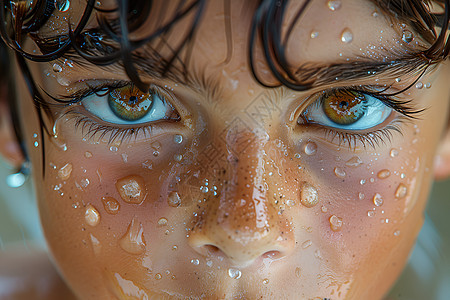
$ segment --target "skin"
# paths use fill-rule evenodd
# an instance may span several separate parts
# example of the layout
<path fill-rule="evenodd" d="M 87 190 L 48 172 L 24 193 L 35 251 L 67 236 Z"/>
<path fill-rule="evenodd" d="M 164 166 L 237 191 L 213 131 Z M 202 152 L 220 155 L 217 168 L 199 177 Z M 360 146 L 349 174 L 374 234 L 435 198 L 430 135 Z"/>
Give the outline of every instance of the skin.
<path fill-rule="evenodd" d="M 194 83 L 193 88 L 170 80 L 163 81 L 143 75 L 143 80 L 162 87 L 182 119 L 178 122 L 156 122 L 150 135 L 140 133 L 132 138 L 108 143 L 108 135 L 90 134 L 75 128 L 76 118 L 73 114 L 58 118 L 65 109 L 52 109 L 56 122 L 45 120 L 49 128 L 55 128 L 56 136 L 38 134 L 39 121 L 21 74 L 16 68 L 17 95 L 33 172 L 43 229 L 56 265 L 69 286 L 82 299 L 132 299 L 146 297 L 238 298 L 317 299 L 380 299 L 395 281 L 403 267 L 423 221 L 423 213 L 433 174 L 434 157 L 446 127 L 450 91 L 448 87 L 449 66 L 447 61 L 419 81 L 432 84 L 430 88 L 412 88 L 400 95 L 401 99 L 411 99 L 414 107 L 426 109 L 419 118 L 398 123 L 401 133 L 393 132 L 391 138 L 372 146 L 358 142 L 351 148 L 327 137 L 319 127 L 298 124 L 297 120 L 319 91 L 349 85 L 382 85 L 394 83 L 394 78 L 378 75 L 362 80 L 321 86 L 305 92 L 295 92 L 284 88 L 268 89 L 257 84 L 248 69 L 246 46 L 252 11 L 244 11 L 237 2 L 232 7 L 233 53 L 229 62 L 225 63 L 227 45 L 223 27 L 223 4 L 208 3 L 196 38 L 189 71 L 199 77 L 204 76 L 218 87 L 212 91 Z M 401 38 L 397 24 L 392 25 L 389 18 L 371 16 L 375 7 L 367 1 L 345 1 L 338 11 L 332 12 L 320 1 L 313 4 L 309 12 L 295 28 L 287 53 L 291 62 L 333 62 L 379 50 L 380 46 L 395 48 Z M 52 64 L 29 63 L 37 84 L 53 95 L 69 94 L 91 83 L 106 80 L 128 80 L 123 71 L 64 65 L 62 72 L 52 73 Z M 120 184 L 131 177 L 140 181 L 143 200 L 133 203 L 120 195 Z M 263 105 L 260 99 L 271 99 L 277 108 L 269 117 L 256 118 L 251 113 Z M 114 198 L 121 207 L 116 214 L 107 213 L 104 197 Z M 317 190 L 318 204 L 308 205 L 301 196 L 312 189 Z M 348 44 L 340 42 L 340 34 L 346 26 L 353 32 L 353 41 Z M 406 75 L 391 88 L 400 91 L 415 79 Z M 174 191 L 180 196 L 180 205 L 175 207 L 166 199 L 173 199 Z M 393 122 L 398 113 L 394 112 L 389 119 L 374 129 L 380 129 Z M 76 15 L 82 6 L 74 2 L 70 12 Z M 42 166 L 42 146 L 45 142 L 46 165 Z M 316 145 L 315 153 L 305 153 L 306 146 Z M 171 35 L 167 44 L 176 44 L 179 36 Z M 378 194 L 383 200 L 378 207 L 372 199 Z M 173 142 L 175 135 L 183 135 L 182 143 Z M 294 3 L 287 20 L 301 3 Z M 311 40 L 310 33 L 317 30 L 320 36 Z M 145 36 L 148 26 L 134 34 Z M 270 75 L 263 75 L 264 80 L 276 82 Z M 55 23 L 56 30 L 68 25 Z M 78 106 L 79 113 L 90 115 Z M 267 74 L 261 62 L 261 74 Z M 403 195 L 396 190 L 405 187 Z"/>

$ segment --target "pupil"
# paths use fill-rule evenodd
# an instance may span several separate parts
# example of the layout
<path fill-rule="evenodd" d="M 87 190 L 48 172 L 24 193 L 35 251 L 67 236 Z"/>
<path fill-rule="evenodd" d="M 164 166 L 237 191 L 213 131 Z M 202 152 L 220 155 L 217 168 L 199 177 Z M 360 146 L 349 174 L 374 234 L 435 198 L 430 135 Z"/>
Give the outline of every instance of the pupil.
<path fill-rule="evenodd" d="M 136 104 L 137 100 L 138 100 L 136 96 L 131 96 L 128 101 L 128 104 L 132 105 Z"/>
<path fill-rule="evenodd" d="M 342 109 L 347 109 L 348 107 L 348 102 L 346 101 L 341 101 L 339 104 L 339 108 Z"/>

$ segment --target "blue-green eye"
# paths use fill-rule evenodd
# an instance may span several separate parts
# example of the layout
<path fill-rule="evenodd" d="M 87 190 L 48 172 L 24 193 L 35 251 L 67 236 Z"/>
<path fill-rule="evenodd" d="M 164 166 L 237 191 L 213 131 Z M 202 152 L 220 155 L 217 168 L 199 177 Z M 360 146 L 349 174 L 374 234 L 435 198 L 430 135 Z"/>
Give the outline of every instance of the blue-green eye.
<path fill-rule="evenodd" d="M 335 128 L 347 130 L 365 130 L 370 129 L 384 122 L 392 113 L 393 109 L 387 106 L 380 100 L 372 96 L 360 92 L 343 90 L 337 90 L 324 94 L 312 104 L 308 106 L 302 114 L 302 118 L 309 123 Z"/>

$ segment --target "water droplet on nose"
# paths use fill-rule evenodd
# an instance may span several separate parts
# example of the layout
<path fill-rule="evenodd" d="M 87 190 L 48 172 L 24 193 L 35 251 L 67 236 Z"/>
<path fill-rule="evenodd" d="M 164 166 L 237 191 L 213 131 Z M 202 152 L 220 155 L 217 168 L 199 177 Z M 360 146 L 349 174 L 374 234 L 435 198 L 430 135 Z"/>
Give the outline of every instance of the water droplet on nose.
<path fill-rule="evenodd" d="M 302 248 L 305 249 L 311 246 L 312 245 L 312 241 L 310 240 L 308 240 L 302 243 Z"/>
<path fill-rule="evenodd" d="M 319 34 L 317 31 L 313 31 L 312 33 L 311 31 L 310 37 L 313 39 L 317 38 Z"/>
<path fill-rule="evenodd" d="M 131 254 L 140 254 L 144 252 L 146 246 L 143 234 L 143 229 L 142 224 L 132 219 L 132 220 L 128 227 L 127 231 L 124 236 L 120 239 L 119 243 L 122 249 Z"/>
<path fill-rule="evenodd" d="M 88 225 L 92 226 L 96 226 L 99 224 L 100 220 L 100 214 L 97 209 L 93 206 L 92 205 L 88 205 L 86 208 L 85 215 L 85 220 Z"/>
<path fill-rule="evenodd" d="M 303 182 L 300 187 L 300 201 L 304 206 L 309 208 L 314 206 L 319 202 L 318 193 L 317 189 L 313 186 L 307 182 Z"/>
<path fill-rule="evenodd" d="M 228 274 L 230 278 L 237 279 L 239 279 L 240 278 L 242 274 L 240 270 L 232 268 L 229 268 L 228 270 Z"/>
<path fill-rule="evenodd" d="M 295 269 L 295 273 L 296 277 L 300 278 L 301 276 L 301 269 L 302 268 L 298 267 Z"/>
<path fill-rule="evenodd" d="M 375 206 L 381 206 L 383 204 L 383 200 L 381 195 L 378 193 L 376 193 L 373 197 L 373 199 L 372 199 Z"/>
<path fill-rule="evenodd" d="M 341 230 L 342 224 L 343 224 L 342 219 L 336 216 L 337 215 L 333 215 L 329 218 L 330 226 L 331 230 L 336 231 L 337 231 Z"/>
<path fill-rule="evenodd" d="M 52 66 L 53 71 L 58 73 L 62 71 L 62 67 L 58 64 L 57 63 L 53 64 L 53 68 Z"/>
<path fill-rule="evenodd" d="M 70 1 L 68 0 L 56 0 L 55 3 L 56 8 L 60 11 L 62 12 L 66 12 L 70 7 Z"/>
<path fill-rule="evenodd" d="M 351 29 L 346 28 L 342 31 L 341 36 L 341 41 L 345 43 L 351 43 L 353 40 L 353 33 L 349 30 Z"/>
<path fill-rule="evenodd" d="M 111 197 L 103 197 L 102 200 L 102 202 L 104 206 L 105 211 L 110 214 L 114 215 L 118 213 L 120 209 L 120 205 L 118 201 L 115 199 Z"/>
<path fill-rule="evenodd" d="M 181 144 L 183 140 L 183 136 L 178 134 L 175 134 L 174 137 L 174 143 L 179 144 Z"/>
<path fill-rule="evenodd" d="M 339 0 L 329 0 L 327 3 L 328 8 L 332 11 L 334 11 L 338 10 L 341 6 L 341 1 Z"/>
<path fill-rule="evenodd" d="M 179 192 L 173 191 L 171 192 L 170 192 L 167 199 L 168 205 L 172 207 L 176 207 L 180 206 L 181 202 L 181 199 L 178 193 Z"/>
<path fill-rule="evenodd" d="M 264 280 L 263 278 L 263 284 L 268 284 L 269 283 L 269 279 L 265 278 Z"/>
<path fill-rule="evenodd" d="M 334 173 L 336 176 L 337 177 L 343 179 L 341 178 L 345 178 L 346 174 L 345 170 L 341 169 L 343 168 L 335 167 L 334 169 Z"/>
<path fill-rule="evenodd" d="M 417 82 L 419 83 L 416 83 L 415 87 L 418 89 L 422 89 L 423 87 L 423 83 L 421 82 Z"/>
<path fill-rule="evenodd" d="M 68 163 L 66 164 L 58 170 L 58 177 L 63 180 L 68 180 L 70 178 L 73 168 L 71 163 Z"/>
<path fill-rule="evenodd" d="M 390 171 L 386 169 L 382 169 L 384 170 L 380 170 L 377 174 L 377 177 L 381 179 L 385 179 L 389 177 L 390 175 Z"/>
<path fill-rule="evenodd" d="M 353 157 L 349 159 L 346 163 L 347 166 L 353 167 L 357 167 L 361 165 L 363 163 L 360 157 L 358 156 L 353 156 Z"/>
<path fill-rule="evenodd" d="M 399 198 L 404 198 L 407 194 L 407 188 L 404 184 L 400 183 L 397 188 L 395 192 L 395 197 L 401 199 Z"/>
<path fill-rule="evenodd" d="M 402 36 L 402 40 L 406 43 L 410 43 L 413 39 L 414 37 L 412 32 L 406 29 L 404 31 L 403 29 Z"/>
<path fill-rule="evenodd" d="M 399 155 L 399 151 L 398 150 L 393 148 L 394 149 L 391 149 L 390 154 L 391 158 L 392 156 L 393 158 L 398 156 Z"/>
<path fill-rule="evenodd" d="M 158 226 L 163 227 L 161 226 L 166 226 L 168 222 L 169 221 L 165 218 L 163 217 L 159 219 L 158 222 Z"/>
<path fill-rule="evenodd" d="M 116 188 L 120 195 L 123 200 L 128 203 L 136 204 L 140 204 L 145 198 L 146 194 L 146 190 L 145 183 L 142 177 L 137 175 L 132 175 L 119 179 L 116 183 Z"/>
<path fill-rule="evenodd" d="M 304 150 L 305 154 L 310 155 L 314 155 L 316 153 L 317 149 L 317 144 L 313 142 L 308 142 L 305 146 Z"/>

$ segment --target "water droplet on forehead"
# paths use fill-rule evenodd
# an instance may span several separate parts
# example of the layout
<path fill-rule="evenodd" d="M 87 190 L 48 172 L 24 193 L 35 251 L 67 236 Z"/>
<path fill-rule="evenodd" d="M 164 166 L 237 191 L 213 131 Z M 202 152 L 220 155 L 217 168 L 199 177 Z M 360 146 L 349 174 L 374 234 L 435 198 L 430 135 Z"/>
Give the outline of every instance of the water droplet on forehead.
<path fill-rule="evenodd" d="M 142 224 L 138 222 L 133 218 L 127 229 L 127 231 L 124 236 L 120 239 L 119 243 L 122 249 L 131 254 L 140 254 L 144 252 L 146 246 L 143 234 L 143 229 Z"/>
<path fill-rule="evenodd" d="M 68 0 L 56 0 L 55 3 L 56 8 L 60 11 L 62 12 L 66 12 L 70 7 L 70 1 Z"/>
<path fill-rule="evenodd" d="M 328 8 L 332 11 L 334 11 L 338 10 L 341 6 L 341 1 L 339 0 L 329 0 L 327 3 Z"/>
<path fill-rule="evenodd" d="M 103 196 L 102 201 L 105 211 L 109 214 L 110 214 L 114 215 L 118 213 L 120 209 L 120 205 L 118 201 L 115 199 L 111 197 L 104 197 Z"/>
<path fill-rule="evenodd" d="M 58 64 L 56 63 L 54 63 L 52 67 L 53 71 L 58 73 L 62 71 L 62 67 Z"/>
<path fill-rule="evenodd" d="M 314 155 L 316 153 L 317 149 L 317 144 L 313 142 L 309 142 L 305 145 L 304 150 L 305 154 L 310 155 Z"/>
<path fill-rule="evenodd" d="M 373 199 L 372 200 L 375 206 L 381 206 L 383 204 L 383 200 L 381 195 L 378 193 L 376 193 L 373 197 Z"/>
<path fill-rule="evenodd" d="M 138 175 L 132 175 L 119 179 L 116 183 L 116 188 L 120 195 L 123 200 L 128 203 L 136 204 L 140 204 L 145 198 L 147 193 L 145 183 L 142 177 Z"/>
<path fill-rule="evenodd" d="M 342 230 L 341 229 L 343 223 L 342 220 L 343 219 L 336 216 L 337 215 L 333 215 L 329 218 L 330 226 L 331 230 L 336 231 Z"/>
<path fill-rule="evenodd" d="M 317 189 L 313 186 L 307 182 L 303 182 L 300 186 L 300 201 L 302 205 L 309 208 L 314 206 L 319 202 L 318 193 Z"/>
<path fill-rule="evenodd" d="M 228 271 L 229 278 L 230 277 L 234 279 L 238 279 L 240 278 L 242 274 L 240 270 L 232 268 L 229 268 Z"/>
<path fill-rule="evenodd" d="M 401 82 L 401 78 L 396 78 L 395 81 L 397 82 Z"/>
<path fill-rule="evenodd" d="M 85 212 L 85 220 L 88 225 L 92 226 L 96 226 L 99 224 L 100 220 L 100 214 L 97 209 L 93 206 L 92 205 L 88 205 Z"/>
<path fill-rule="evenodd" d="M 351 29 L 345 28 L 341 34 L 341 41 L 345 43 L 351 43 L 353 40 L 353 33 L 349 30 Z"/>
<path fill-rule="evenodd" d="M 404 31 L 403 29 L 402 36 L 402 41 L 404 41 L 406 43 L 410 43 L 413 39 L 414 37 L 412 32 L 406 29 Z"/>

